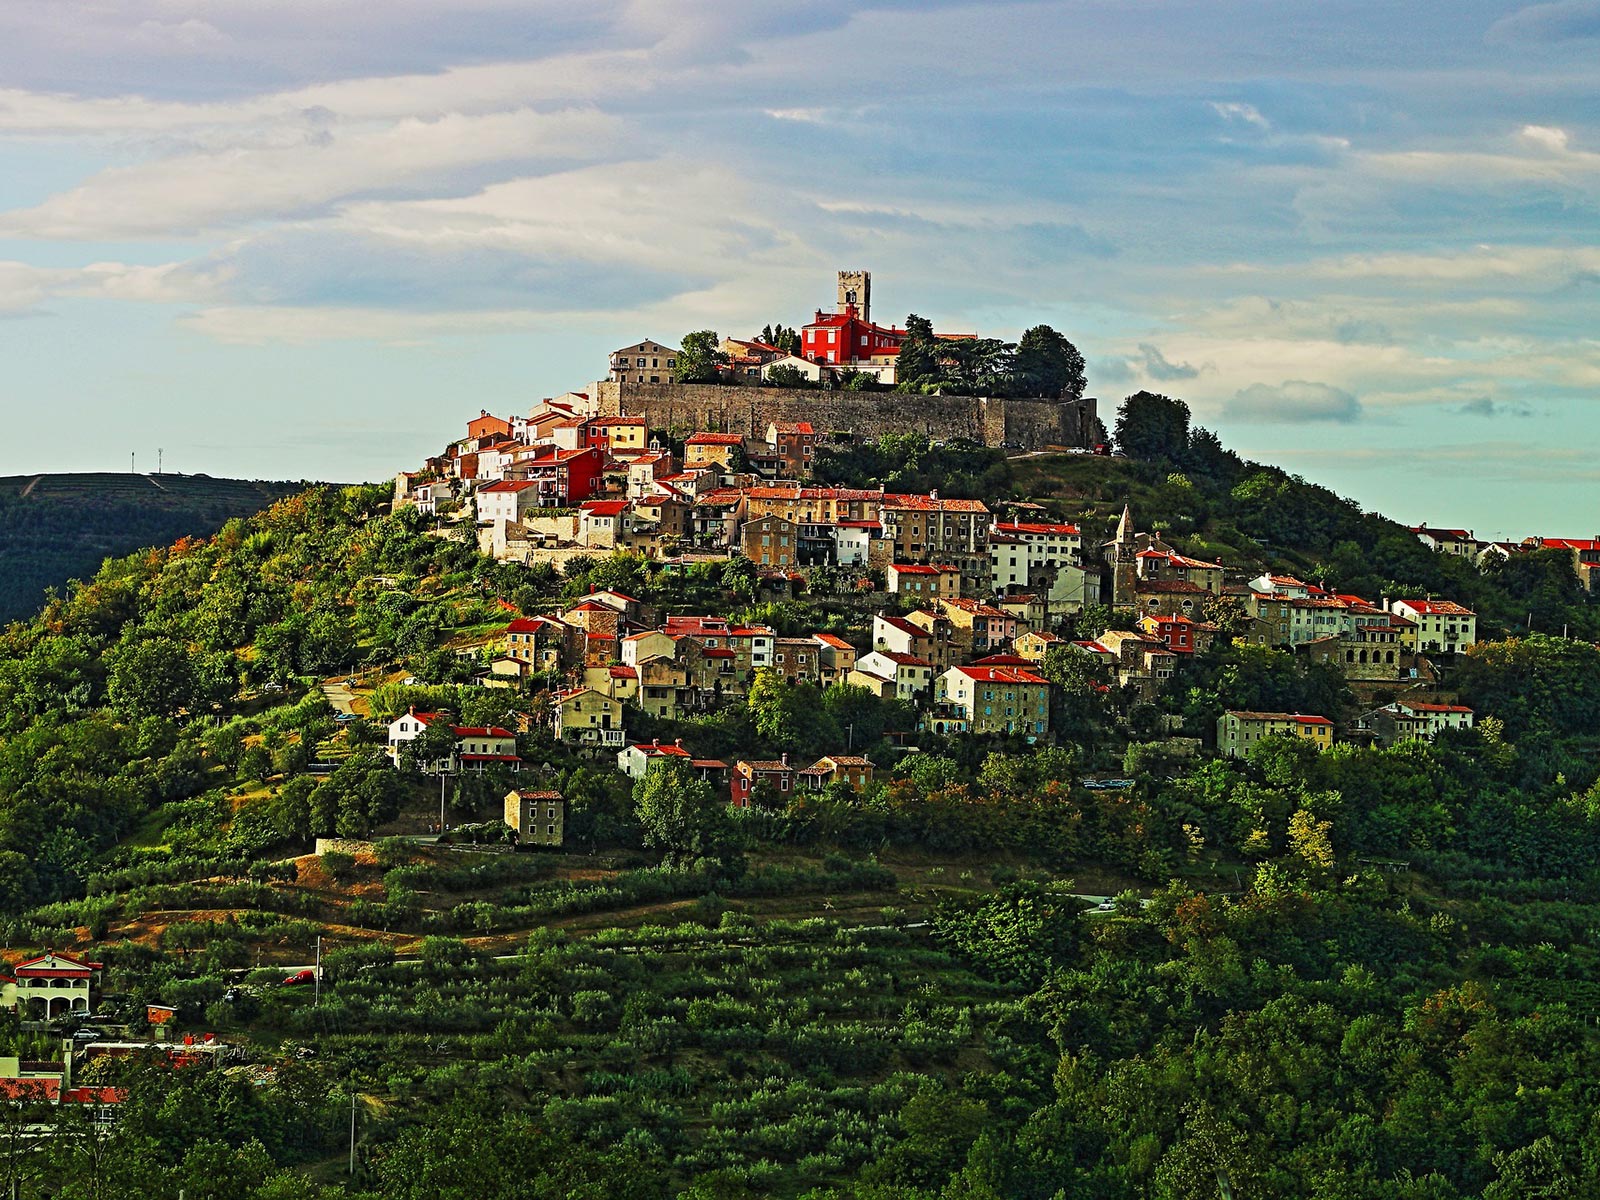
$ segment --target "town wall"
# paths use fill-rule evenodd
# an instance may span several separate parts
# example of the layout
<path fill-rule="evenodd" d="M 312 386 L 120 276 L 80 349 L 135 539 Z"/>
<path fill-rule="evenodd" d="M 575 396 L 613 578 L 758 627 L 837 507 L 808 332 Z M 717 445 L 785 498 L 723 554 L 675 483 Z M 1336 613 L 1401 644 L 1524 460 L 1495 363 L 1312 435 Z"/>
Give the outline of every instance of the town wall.
<path fill-rule="evenodd" d="M 708 384 L 643 384 L 605 381 L 590 385 L 602 414 L 644 416 L 652 429 L 734 433 L 761 438 L 770 422 L 808 421 L 824 434 L 841 430 L 869 440 L 885 434 L 918 434 L 934 438 L 967 437 L 996 447 L 1006 441 L 1027 449 L 1053 445 L 1091 445 L 1094 436 L 1095 402 L 1092 398 L 1071 402 L 828 390 L 821 391 Z"/>

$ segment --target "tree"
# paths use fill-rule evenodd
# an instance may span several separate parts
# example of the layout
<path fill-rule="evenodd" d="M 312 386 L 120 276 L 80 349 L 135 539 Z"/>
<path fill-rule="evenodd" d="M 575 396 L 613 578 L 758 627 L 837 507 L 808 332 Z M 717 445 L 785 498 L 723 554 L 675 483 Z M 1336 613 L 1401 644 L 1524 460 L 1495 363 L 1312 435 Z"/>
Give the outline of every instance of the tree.
<path fill-rule="evenodd" d="M 727 365 L 730 357 L 720 349 L 720 337 L 714 330 L 698 330 L 685 335 L 677 358 L 676 377 L 678 383 L 716 383 L 720 378 L 718 368 Z"/>
<path fill-rule="evenodd" d="M 728 560 L 722 568 L 720 581 L 722 586 L 736 595 L 753 601 L 758 579 L 757 569 L 753 561 L 744 557 L 735 557 Z"/>
<path fill-rule="evenodd" d="M 1165 459 L 1172 462 L 1181 462 L 1189 449 L 1190 409 L 1183 401 L 1147 391 L 1140 391 L 1127 397 L 1119 410 L 1115 428 L 1115 441 L 1119 449 L 1130 458 L 1145 459 Z"/>
<path fill-rule="evenodd" d="M 646 845 L 665 850 L 669 855 L 693 857 L 718 855 L 729 846 L 732 830 L 726 803 L 706 781 L 694 777 L 687 763 L 676 756 L 663 756 L 652 761 L 644 776 L 635 783 L 633 793 L 636 815 L 643 829 Z"/>
<path fill-rule="evenodd" d="M 192 656 L 183 644 L 170 637 L 158 636 L 120 644 L 107 654 L 108 675 L 107 696 L 113 709 L 127 718 L 151 715 L 170 716 L 194 709 L 199 697 L 199 682 Z"/>
<path fill-rule="evenodd" d="M 757 340 L 791 355 L 799 355 L 801 348 L 801 336 L 797 330 L 780 324 L 774 325 L 768 324 L 763 327 Z"/>
<path fill-rule="evenodd" d="M 768 386 L 783 388 L 808 388 L 812 386 L 812 381 L 800 368 L 790 364 L 772 366 L 766 373 L 765 381 Z"/>
<path fill-rule="evenodd" d="M 1009 390 L 1013 378 L 1015 345 L 993 338 L 972 338 L 939 342 L 941 376 L 946 378 L 962 393 L 976 395 L 997 395 Z"/>
<path fill-rule="evenodd" d="M 1085 362 L 1081 353 L 1067 338 L 1047 325 L 1039 325 L 1026 330 L 1017 344 L 1014 365 L 1014 390 L 1023 395 L 1058 397 L 1074 400 L 1081 398 L 1086 385 Z"/>
<path fill-rule="evenodd" d="M 930 320 L 911 314 L 907 317 L 905 334 L 896 361 L 896 385 L 904 389 L 915 388 L 926 382 L 937 381 L 941 375 L 938 346 Z"/>

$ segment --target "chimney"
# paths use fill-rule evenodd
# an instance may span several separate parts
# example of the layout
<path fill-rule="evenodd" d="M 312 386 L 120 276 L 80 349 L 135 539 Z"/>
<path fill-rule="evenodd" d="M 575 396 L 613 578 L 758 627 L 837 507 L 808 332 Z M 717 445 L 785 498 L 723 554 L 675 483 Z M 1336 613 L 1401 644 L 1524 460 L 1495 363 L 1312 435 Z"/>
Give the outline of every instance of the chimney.
<path fill-rule="evenodd" d="M 781 762 L 783 766 L 788 767 L 789 756 L 786 752 L 781 755 Z"/>
<path fill-rule="evenodd" d="M 682 749 L 682 738 L 680 737 L 674 740 L 674 745 L 678 748 Z"/>
<path fill-rule="evenodd" d="M 652 741 L 652 749 L 659 749 L 660 743 L 658 738 L 654 738 Z"/>

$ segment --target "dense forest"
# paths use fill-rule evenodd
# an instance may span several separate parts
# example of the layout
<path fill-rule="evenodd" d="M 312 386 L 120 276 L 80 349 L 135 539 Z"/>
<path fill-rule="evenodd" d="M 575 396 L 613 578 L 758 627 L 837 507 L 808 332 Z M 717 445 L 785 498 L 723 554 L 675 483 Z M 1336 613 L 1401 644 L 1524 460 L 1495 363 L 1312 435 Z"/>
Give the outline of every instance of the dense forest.
<path fill-rule="evenodd" d="M 542 681 L 510 690 L 473 685 L 483 645 L 512 611 L 548 612 L 596 587 L 620 587 L 663 612 L 721 611 L 780 627 L 858 632 L 863 615 L 818 581 L 801 599 L 770 601 L 738 570 L 669 570 L 628 555 L 572 561 L 564 574 L 491 562 L 454 534 L 387 508 L 387 488 L 313 488 L 203 537 L 114 560 L 0 635 L 0 905 L 11 948 L 81 947 L 105 961 L 113 1014 L 139 1028 L 147 1001 L 238 1045 L 246 1062 L 215 1068 L 95 1061 L 88 1080 L 128 1089 L 115 1125 L 9 1106 L 0 1169 L 20 1197 L 265 1199 L 812 1196 L 813 1200 L 1197 1200 L 1210 1197 L 1392 1200 L 1585 1195 L 1600 1191 L 1600 985 L 1593 932 L 1600 924 L 1600 650 L 1549 634 L 1548 620 L 1591 631 L 1594 616 L 1554 557 L 1483 577 L 1429 554 L 1395 526 L 1299 479 L 1233 457 L 1188 428 L 1125 461 L 1069 457 L 1009 464 L 972 447 L 888 444 L 839 451 L 838 475 L 970 476 L 1088 524 L 1130 499 L 1187 549 L 1301 571 L 1353 591 L 1430 589 L 1471 601 L 1497 634 L 1460 662 L 1450 683 L 1479 713 L 1477 728 L 1391 749 L 1269 740 L 1239 763 L 1193 755 L 1165 732 L 1200 736 L 1224 707 L 1344 709 L 1343 680 L 1279 650 L 1218 644 L 1151 702 L 1120 697 L 1069 655 L 1052 655 L 1057 743 L 904 735 L 910 714 L 861 690 L 759 679 L 748 701 L 687 722 L 629 721 L 632 735 L 679 738 L 697 755 L 816 756 L 850 739 L 879 765 L 876 783 L 731 811 L 708 785 L 669 769 L 633 781 L 544 731 Z M 382 720 L 415 704 L 514 727 L 537 780 L 569 799 L 567 851 L 493 855 L 499 796 L 529 776 L 447 781 L 449 817 L 484 853 L 407 840 L 439 812 L 441 781 L 381 755 Z M 358 674 L 369 719 L 337 721 L 317 681 Z M 280 986 L 287 966 L 309 963 L 322 937 L 326 974 L 318 992 Z M 319 835 L 370 840 L 372 853 L 308 853 Z M 39 1052 L 35 1033 L 0 1023 L 0 1053 Z"/>
<path fill-rule="evenodd" d="M 49 589 L 65 587 L 69 581 L 91 575 L 107 556 L 120 556 L 142 547 L 167 545 L 182 537 L 211 535 L 231 518 L 247 516 L 305 485 L 211 478 L 203 475 L 85 473 L 0 478 L 0 559 L 7 567 L 0 579 L 0 622 L 21 619 L 37 611 Z"/>

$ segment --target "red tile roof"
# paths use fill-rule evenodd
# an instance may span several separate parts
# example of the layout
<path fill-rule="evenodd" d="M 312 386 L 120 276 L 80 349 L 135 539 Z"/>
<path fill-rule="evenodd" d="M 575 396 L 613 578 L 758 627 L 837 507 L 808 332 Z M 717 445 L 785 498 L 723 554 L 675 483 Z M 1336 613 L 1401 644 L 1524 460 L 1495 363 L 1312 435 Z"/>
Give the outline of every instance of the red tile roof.
<path fill-rule="evenodd" d="M 1047 685 L 1049 681 L 1031 671 L 1011 666 L 984 667 L 974 664 L 951 668 L 977 682 L 1029 684 Z"/>

